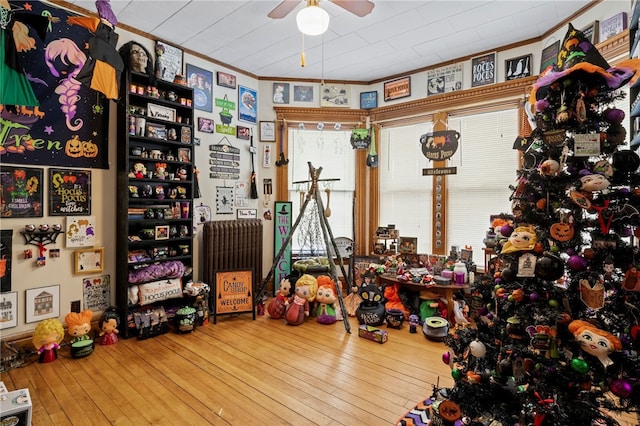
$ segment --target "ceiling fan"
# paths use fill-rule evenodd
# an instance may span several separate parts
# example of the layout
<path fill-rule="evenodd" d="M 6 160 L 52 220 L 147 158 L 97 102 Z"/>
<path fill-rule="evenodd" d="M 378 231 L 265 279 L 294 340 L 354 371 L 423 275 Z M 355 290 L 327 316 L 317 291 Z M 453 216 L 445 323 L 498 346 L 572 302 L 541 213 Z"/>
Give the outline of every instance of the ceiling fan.
<path fill-rule="evenodd" d="M 328 0 L 333 3 L 354 14 L 359 17 L 363 17 L 371 13 L 374 7 L 374 2 L 367 0 Z M 288 15 L 300 2 L 300 0 L 283 0 L 280 4 L 275 7 L 267 16 L 274 19 L 281 19 Z M 306 0 L 307 6 L 318 6 L 318 0 Z"/>

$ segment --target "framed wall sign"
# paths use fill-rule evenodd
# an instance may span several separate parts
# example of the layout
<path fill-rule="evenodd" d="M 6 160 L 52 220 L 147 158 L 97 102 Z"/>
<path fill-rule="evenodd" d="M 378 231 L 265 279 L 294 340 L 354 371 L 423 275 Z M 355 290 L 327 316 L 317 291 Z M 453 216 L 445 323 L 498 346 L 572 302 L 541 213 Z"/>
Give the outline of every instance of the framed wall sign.
<path fill-rule="evenodd" d="M 496 52 L 485 54 L 471 59 L 472 71 L 472 76 L 471 87 L 477 87 L 496 83 Z"/>
<path fill-rule="evenodd" d="M 233 75 L 228 73 L 222 72 L 217 72 L 217 85 L 223 87 L 234 89 L 236 88 L 236 76 Z"/>
<path fill-rule="evenodd" d="M 195 66 L 190 64 L 186 64 L 187 81 L 187 85 L 193 89 L 194 107 L 199 110 L 209 112 L 213 112 L 213 96 L 212 92 L 213 78 L 213 72 Z"/>
<path fill-rule="evenodd" d="M 290 83 L 273 83 L 273 104 L 289 104 L 290 94 Z"/>
<path fill-rule="evenodd" d="M 56 216 L 82 216 L 91 214 L 91 170 L 72 170 L 51 168 L 49 171 L 49 215 Z"/>
<path fill-rule="evenodd" d="M 43 217 L 43 170 L 38 168 L 16 167 L 3 165 L 0 169 L 0 197 L 3 201 L 0 207 L 0 214 L 3 219 L 16 218 Z"/>
<path fill-rule="evenodd" d="M 257 91 L 243 86 L 239 86 L 238 94 L 239 116 L 239 120 L 248 122 L 253 123 L 257 123 Z"/>
<path fill-rule="evenodd" d="M 212 293 L 215 297 L 214 310 L 213 314 L 214 320 L 214 324 L 217 323 L 217 316 L 227 314 L 252 313 L 255 320 L 254 299 L 254 273 L 252 269 L 244 269 L 240 270 L 234 270 L 218 271 L 215 273 Z"/>
<path fill-rule="evenodd" d="M 29 289 L 26 290 L 25 295 L 25 323 L 31 323 L 50 318 L 56 318 L 60 316 L 60 285 L 53 285 L 51 286 Z"/>
<path fill-rule="evenodd" d="M 104 271 L 104 247 L 96 248 L 79 249 L 74 251 L 74 274 L 80 274 L 96 273 Z"/>
<path fill-rule="evenodd" d="M 522 56 L 506 60 L 505 63 L 505 81 L 515 80 L 521 78 L 531 76 L 531 68 L 532 54 Z"/>
<path fill-rule="evenodd" d="M 275 142 L 275 121 L 260 121 L 260 125 L 259 128 L 260 132 L 259 137 L 260 141 L 267 142 Z"/>
<path fill-rule="evenodd" d="M 584 27 L 580 30 L 591 43 L 595 45 L 599 42 L 599 21 L 595 20 L 590 24 Z"/>
<path fill-rule="evenodd" d="M 401 98 L 411 96 L 411 76 L 400 78 L 386 82 L 384 84 L 384 100 L 389 101 Z"/>
<path fill-rule="evenodd" d="M 173 82 L 176 74 L 182 74 L 183 64 L 183 51 L 176 47 L 167 44 L 161 41 L 156 41 L 156 45 L 155 50 L 156 54 L 155 69 L 156 77 L 162 80 Z"/>
<path fill-rule="evenodd" d="M 350 107 L 350 88 L 348 85 L 340 84 L 325 84 L 321 85 L 320 96 L 321 96 L 320 103 L 321 107 Z"/>
<path fill-rule="evenodd" d="M 257 209 L 238 209 L 237 212 L 237 219 L 257 219 Z"/>
<path fill-rule="evenodd" d="M 557 40 L 542 50 L 541 56 L 540 73 L 541 73 L 548 67 L 556 63 L 560 45 L 560 40 Z"/>
<path fill-rule="evenodd" d="M 360 109 L 369 109 L 377 107 L 377 97 L 378 91 L 370 91 L 366 92 L 360 92 Z"/>
<path fill-rule="evenodd" d="M 198 131 L 200 131 L 206 133 L 214 133 L 214 121 L 211 119 L 203 117 L 198 117 Z"/>

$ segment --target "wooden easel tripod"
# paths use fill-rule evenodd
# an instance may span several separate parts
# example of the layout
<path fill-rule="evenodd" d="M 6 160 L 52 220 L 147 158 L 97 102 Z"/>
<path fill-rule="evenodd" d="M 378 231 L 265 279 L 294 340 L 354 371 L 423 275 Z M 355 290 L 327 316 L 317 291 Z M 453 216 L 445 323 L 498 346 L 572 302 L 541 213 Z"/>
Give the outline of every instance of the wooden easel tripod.
<path fill-rule="evenodd" d="M 267 283 L 273 275 L 278 262 L 289 244 L 295 231 L 302 219 L 305 211 L 310 202 L 316 202 L 319 220 L 327 256 L 329 259 L 329 265 L 330 273 L 334 280 L 336 287 L 336 292 L 341 311 L 342 311 L 345 330 L 350 334 L 350 327 L 342 293 L 339 286 L 336 267 L 331 255 L 331 247 L 335 254 L 347 287 L 351 289 L 350 276 L 346 272 L 343 264 L 343 260 L 337 246 L 331 229 L 327 219 L 323 213 L 325 211 L 318 186 L 318 182 L 322 181 L 319 177 L 323 167 L 315 168 L 308 161 L 310 180 L 306 183 L 310 182 L 311 186 L 306 195 L 297 218 L 284 241 L 279 251 L 274 258 L 272 266 L 269 272 L 256 293 L 256 300 L 262 300 L 265 295 Z"/>

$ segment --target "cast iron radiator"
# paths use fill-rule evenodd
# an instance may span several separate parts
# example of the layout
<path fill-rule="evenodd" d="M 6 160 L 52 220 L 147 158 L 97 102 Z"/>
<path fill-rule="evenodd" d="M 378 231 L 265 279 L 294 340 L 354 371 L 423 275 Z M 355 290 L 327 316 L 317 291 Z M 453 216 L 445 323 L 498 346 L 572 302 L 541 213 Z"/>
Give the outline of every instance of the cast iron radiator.
<path fill-rule="evenodd" d="M 254 282 L 257 287 L 262 279 L 263 247 L 263 225 L 261 219 L 244 219 L 236 220 L 210 221 L 204 224 L 203 243 L 203 261 L 204 265 L 203 272 L 203 281 L 211 285 L 214 281 L 216 271 L 250 268 L 254 270 Z"/>

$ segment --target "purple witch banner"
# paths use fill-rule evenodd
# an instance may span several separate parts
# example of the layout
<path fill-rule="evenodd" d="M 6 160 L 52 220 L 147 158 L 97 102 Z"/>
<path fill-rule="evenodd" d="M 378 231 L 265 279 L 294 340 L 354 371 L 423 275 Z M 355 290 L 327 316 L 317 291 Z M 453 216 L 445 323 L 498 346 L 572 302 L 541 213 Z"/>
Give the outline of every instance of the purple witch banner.
<path fill-rule="evenodd" d="M 66 24 L 69 13 L 52 5 L 37 1 L 11 3 L 11 11 L 60 18 L 55 22 L 50 22 L 43 42 L 37 35 L 36 31 L 27 25 L 22 26 L 30 31 L 28 35 L 35 43 L 32 49 L 19 49 L 17 56 L 40 104 L 38 108 L 23 108 L 12 105 L 0 105 L 0 163 L 8 164 L 48 165 L 108 169 L 108 100 L 100 93 L 85 86 L 75 79 L 88 57 L 88 41 L 94 35 L 80 26 Z M 12 30 L 2 28 L 3 32 Z"/>

